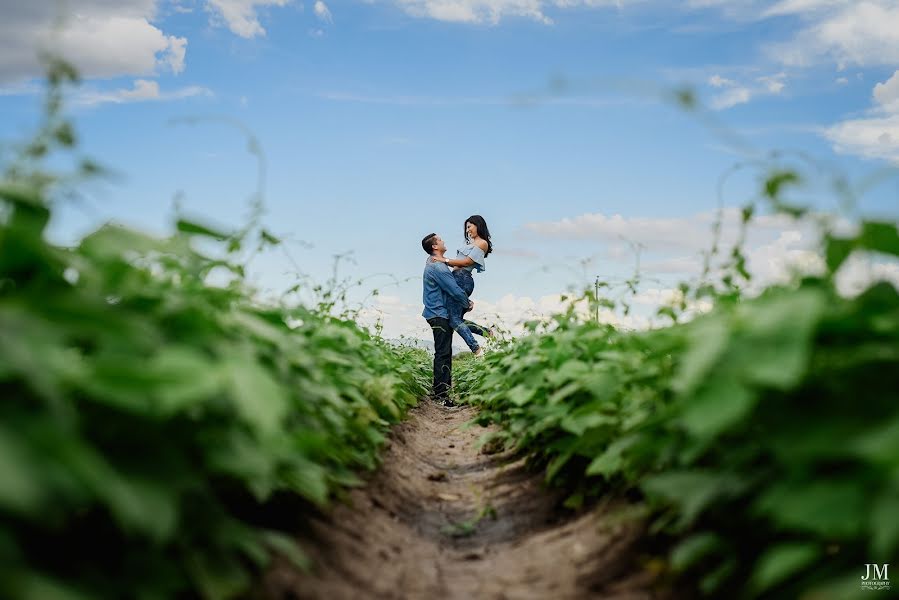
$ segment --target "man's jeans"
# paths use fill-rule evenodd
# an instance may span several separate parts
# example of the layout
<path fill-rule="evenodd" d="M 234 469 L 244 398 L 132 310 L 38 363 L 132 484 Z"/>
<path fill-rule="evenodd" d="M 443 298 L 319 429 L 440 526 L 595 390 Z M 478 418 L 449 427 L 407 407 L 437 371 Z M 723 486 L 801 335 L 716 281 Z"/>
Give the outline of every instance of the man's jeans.
<path fill-rule="evenodd" d="M 468 311 L 468 304 L 462 305 L 454 300 L 447 298 L 447 308 L 449 315 L 449 325 L 453 329 L 461 336 L 472 352 L 478 351 L 479 346 L 472 334 L 474 333 L 483 336 L 487 335 L 486 328 L 469 321 L 463 320 L 464 313 Z M 454 279 L 461 289 L 469 296 L 473 293 L 474 283 L 472 275 L 469 271 L 462 269 L 457 269 L 453 271 Z"/>
<path fill-rule="evenodd" d="M 433 365 L 433 380 L 432 395 L 435 400 L 448 400 L 451 387 L 452 369 L 452 337 L 453 331 L 447 319 L 440 317 L 435 317 L 427 320 L 432 329 L 435 349 Z"/>

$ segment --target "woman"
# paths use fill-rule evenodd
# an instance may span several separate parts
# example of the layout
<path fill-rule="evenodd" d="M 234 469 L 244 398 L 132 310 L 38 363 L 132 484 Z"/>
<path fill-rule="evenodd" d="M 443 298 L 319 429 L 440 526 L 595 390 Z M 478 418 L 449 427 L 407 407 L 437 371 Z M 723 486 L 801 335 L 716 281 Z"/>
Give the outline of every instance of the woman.
<path fill-rule="evenodd" d="M 493 247 L 488 228 L 484 218 L 479 215 L 473 215 L 465 221 L 464 230 L 465 246 L 457 250 L 457 257 L 453 259 L 443 259 L 447 265 L 454 268 L 453 275 L 457 283 L 466 294 L 471 297 L 474 287 L 472 271 L 485 272 L 485 258 L 492 252 Z M 492 336 L 492 331 L 475 323 L 463 320 L 463 316 L 469 307 L 450 300 L 447 307 L 450 325 L 463 339 L 476 356 L 483 356 L 483 350 L 474 339 L 472 333 L 487 337 Z"/>

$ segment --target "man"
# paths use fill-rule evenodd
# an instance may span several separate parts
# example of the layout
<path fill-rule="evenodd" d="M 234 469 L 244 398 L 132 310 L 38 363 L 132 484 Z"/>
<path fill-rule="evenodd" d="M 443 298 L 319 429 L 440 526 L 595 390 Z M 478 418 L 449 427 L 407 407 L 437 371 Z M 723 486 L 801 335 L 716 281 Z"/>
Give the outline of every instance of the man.
<path fill-rule="evenodd" d="M 450 326 L 447 305 L 447 298 L 452 298 L 463 304 L 468 304 L 470 310 L 474 305 L 456 282 L 449 267 L 444 263 L 444 255 L 446 248 L 443 240 L 435 232 L 423 237 L 422 247 L 429 256 L 425 266 L 423 277 L 423 299 L 424 309 L 422 315 L 432 328 L 435 350 L 433 369 L 432 397 L 447 407 L 455 406 L 449 395 L 451 387 L 452 353 L 452 342 L 453 330 Z"/>

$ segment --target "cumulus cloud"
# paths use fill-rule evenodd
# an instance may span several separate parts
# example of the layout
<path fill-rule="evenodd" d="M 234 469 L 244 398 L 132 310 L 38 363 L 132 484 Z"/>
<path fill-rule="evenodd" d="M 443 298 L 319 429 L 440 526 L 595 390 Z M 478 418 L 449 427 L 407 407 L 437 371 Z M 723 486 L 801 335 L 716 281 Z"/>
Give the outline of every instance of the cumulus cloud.
<path fill-rule="evenodd" d="M 265 36 L 267 32 L 259 21 L 258 8 L 267 6 L 282 7 L 288 4 L 291 0 L 207 0 L 207 4 L 210 10 L 221 18 L 232 32 L 243 38 L 251 38 Z"/>
<path fill-rule="evenodd" d="M 885 160 L 899 164 L 899 69 L 889 79 L 875 85 L 872 92 L 873 106 L 867 116 L 842 121 L 824 130 L 824 136 L 831 141 L 836 152 L 860 155 L 865 157 Z"/>
<path fill-rule="evenodd" d="M 530 233 L 557 240 L 590 240 L 615 246 L 623 240 L 641 247 L 643 258 L 641 272 L 647 278 L 677 275 L 681 279 L 689 279 L 700 274 L 702 266 L 701 254 L 709 249 L 713 242 L 712 225 L 716 217 L 712 211 L 683 217 L 634 218 L 617 215 L 608 216 L 598 213 L 548 222 L 531 223 L 525 227 Z M 771 283 L 788 281 L 796 272 L 812 274 L 822 272 L 824 264 L 817 250 L 819 243 L 818 230 L 812 221 L 797 221 L 785 216 L 765 215 L 754 218 L 746 232 L 743 250 L 747 260 L 747 268 L 754 277 L 750 289 L 757 289 Z M 719 243 L 719 247 L 726 255 L 740 237 L 740 211 L 733 208 L 723 210 Z M 849 222 L 839 221 L 834 223 L 840 232 L 848 234 L 854 230 Z M 884 272 L 893 273 L 892 266 Z M 713 262 L 713 270 L 719 266 Z"/>
<path fill-rule="evenodd" d="M 788 65 L 808 66 L 825 62 L 836 62 L 839 67 L 877 65 L 894 65 L 899 62 L 899 5 L 893 0 L 789 0 L 776 3 L 763 12 L 763 16 L 773 17 L 789 15 L 797 16 L 804 21 L 804 25 L 791 40 L 771 45 L 767 50 L 771 57 Z"/>
<path fill-rule="evenodd" d="M 899 114 L 895 115 L 851 119 L 840 122 L 826 129 L 824 133 L 825 137 L 831 141 L 836 152 L 847 154 L 854 154 L 869 158 L 883 159 L 899 165 Z"/>
<path fill-rule="evenodd" d="M 0 71 L 0 84 L 38 77 L 43 72 L 37 58 L 40 51 L 53 51 L 73 63 L 85 78 L 108 77 L 127 75 L 151 75 L 161 71 L 179 73 L 184 70 L 187 38 L 168 35 L 151 22 L 156 14 L 156 0 L 122 0 L 116 3 L 105 0 L 83 0 L 78 3 L 77 12 L 59 14 L 60 5 L 52 2 L 21 2 L 17 0 L 0 0 Z"/>
<path fill-rule="evenodd" d="M 877 104 L 883 109 L 892 112 L 899 113 L 899 69 L 886 81 L 876 84 L 873 90 L 873 97 Z"/>

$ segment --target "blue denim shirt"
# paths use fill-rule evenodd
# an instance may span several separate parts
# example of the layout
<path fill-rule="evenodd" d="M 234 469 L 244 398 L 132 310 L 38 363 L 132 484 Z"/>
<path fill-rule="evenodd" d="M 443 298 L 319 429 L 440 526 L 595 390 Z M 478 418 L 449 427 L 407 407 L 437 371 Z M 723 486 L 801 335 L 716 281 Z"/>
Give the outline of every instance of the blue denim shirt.
<path fill-rule="evenodd" d="M 446 296 L 454 298 L 459 302 L 467 305 L 469 301 L 467 296 L 456 282 L 449 267 L 445 263 L 432 261 L 429 256 L 424 269 L 423 280 L 423 299 L 424 309 L 421 315 L 426 319 L 437 317 L 449 318 L 446 302 Z"/>

